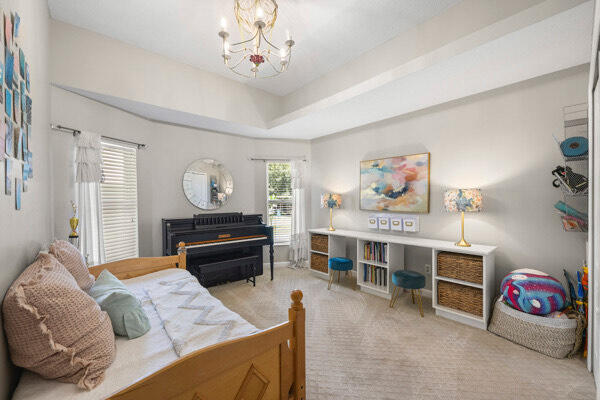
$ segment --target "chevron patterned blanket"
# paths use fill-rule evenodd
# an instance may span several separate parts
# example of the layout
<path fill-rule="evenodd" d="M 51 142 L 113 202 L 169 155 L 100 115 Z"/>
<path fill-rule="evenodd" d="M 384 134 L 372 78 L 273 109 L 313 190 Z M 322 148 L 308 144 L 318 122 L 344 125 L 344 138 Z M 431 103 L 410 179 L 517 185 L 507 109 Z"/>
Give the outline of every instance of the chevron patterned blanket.
<path fill-rule="evenodd" d="M 186 270 L 177 270 L 177 273 L 171 273 L 166 280 L 160 280 L 145 288 L 147 295 L 153 304 L 173 345 L 175 352 L 181 357 L 198 349 L 220 342 L 258 332 L 258 329 L 246 321 L 240 316 L 227 308 L 217 299 L 210 295 L 207 289 L 201 286 L 195 278 Z"/>

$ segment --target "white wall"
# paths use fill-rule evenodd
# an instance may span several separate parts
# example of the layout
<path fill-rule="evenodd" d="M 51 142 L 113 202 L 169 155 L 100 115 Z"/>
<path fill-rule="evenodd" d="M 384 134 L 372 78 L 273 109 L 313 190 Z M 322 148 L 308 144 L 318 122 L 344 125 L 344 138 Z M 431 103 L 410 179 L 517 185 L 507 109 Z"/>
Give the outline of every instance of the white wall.
<path fill-rule="evenodd" d="M 117 97 L 163 108 L 262 128 L 266 127 L 266 123 L 280 113 L 280 99 L 276 96 L 263 91 L 168 58 L 72 25 L 52 20 L 51 25 L 51 83 Z"/>
<path fill-rule="evenodd" d="M 481 187 L 484 195 L 484 213 L 465 216 L 467 241 L 499 246 L 496 257 L 497 279 L 516 267 L 532 267 L 547 271 L 561 280 L 563 268 L 574 270 L 585 258 L 585 234 L 564 232 L 552 205 L 561 198 L 559 190 L 552 187 L 551 171 L 562 160 L 551 134 L 562 134 L 562 106 L 586 102 L 587 69 L 586 65 L 440 106 L 313 141 L 311 150 L 312 168 L 312 212 L 311 227 L 327 226 L 328 211 L 316 209 L 321 192 L 340 192 L 343 196 L 343 209 L 334 211 L 334 225 L 338 228 L 365 230 L 367 216 L 372 213 L 358 210 L 359 161 L 389 156 L 431 152 L 431 184 L 430 213 L 420 216 L 421 228 L 419 236 L 448 240 L 458 240 L 460 216 L 443 212 L 442 196 L 445 188 L 464 187 Z M 426 262 L 431 263 L 430 252 L 408 249 L 406 262 L 410 269 L 422 270 Z"/>
<path fill-rule="evenodd" d="M 147 144 L 149 148 L 138 152 L 139 237 L 141 256 L 157 256 L 162 254 L 161 218 L 191 217 L 195 213 L 204 212 L 189 203 L 182 190 L 182 177 L 186 167 L 194 160 L 202 158 L 213 158 L 222 162 L 231 172 L 234 182 L 234 192 L 227 204 L 214 212 L 266 213 L 265 166 L 263 162 L 249 161 L 250 157 L 266 155 L 280 157 L 310 156 L 310 142 L 304 141 L 260 140 L 152 122 L 53 86 L 51 90 L 52 110 L 52 122 L 79 129 L 93 131 L 106 135 Z M 57 238 L 65 238 L 69 232 L 68 220 L 71 215 L 70 200 L 74 199 L 73 184 L 73 137 L 68 134 L 53 132 L 51 142 L 54 164 L 53 168 L 54 174 L 53 197 L 55 204 L 55 218 L 54 233 Z"/>
<path fill-rule="evenodd" d="M 0 168 L 2 180 L 0 192 L 0 258 L 2 262 L 0 269 L 0 298 L 3 298 L 6 290 L 23 269 L 32 262 L 40 249 L 47 246 L 51 236 L 51 222 L 52 208 L 50 192 L 51 181 L 49 151 L 48 129 L 50 109 L 49 102 L 48 53 L 49 17 L 47 2 L 36 0 L 0 0 L 0 8 L 6 13 L 14 10 L 20 14 L 21 22 L 19 44 L 23 49 L 30 67 L 33 111 L 31 150 L 33 154 L 34 179 L 29 182 L 29 191 L 22 194 L 22 210 L 15 211 L 14 179 L 12 196 L 4 195 L 4 161 Z M 15 383 L 16 371 L 10 364 L 3 331 L 0 326 L 0 393 L 0 398 L 7 398 L 10 387 Z"/>

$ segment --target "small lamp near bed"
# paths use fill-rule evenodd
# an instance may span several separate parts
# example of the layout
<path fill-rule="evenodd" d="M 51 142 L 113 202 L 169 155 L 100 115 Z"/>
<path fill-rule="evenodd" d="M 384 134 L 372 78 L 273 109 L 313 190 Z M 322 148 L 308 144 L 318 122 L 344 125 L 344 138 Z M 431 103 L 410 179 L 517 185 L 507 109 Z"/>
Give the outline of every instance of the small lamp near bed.
<path fill-rule="evenodd" d="M 444 194 L 444 203 L 446 211 L 451 212 L 461 212 L 461 239 L 454 245 L 462 247 L 469 247 L 472 245 L 464 239 L 464 212 L 480 212 L 482 208 L 482 195 L 480 189 L 452 189 L 446 191 Z"/>
<path fill-rule="evenodd" d="M 340 208 L 342 203 L 342 199 L 340 194 L 329 193 L 325 193 L 321 195 L 321 208 L 329 208 L 330 212 L 330 216 L 329 231 L 336 231 L 332 224 L 332 220 L 333 208 Z"/>

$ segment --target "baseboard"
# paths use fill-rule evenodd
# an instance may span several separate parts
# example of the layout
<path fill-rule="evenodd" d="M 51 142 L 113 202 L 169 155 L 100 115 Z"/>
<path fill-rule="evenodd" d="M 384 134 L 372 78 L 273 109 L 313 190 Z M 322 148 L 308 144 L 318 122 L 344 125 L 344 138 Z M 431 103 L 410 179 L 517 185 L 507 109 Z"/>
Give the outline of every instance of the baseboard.
<path fill-rule="evenodd" d="M 428 289 L 421 289 L 421 293 L 422 297 L 431 298 L 432 298 L 432 291 Z M 409 292 L 409 289 L 404 289 L 404 292 Z"/>
<path fill-rule="evenodd" d="M 290 263 L 289 261 L 281 261 L 279 262 L 274 262 L 274 268 L 287 267 L 291 264 Z M 270 267 L 270 263 L 263 263 L 263 268 L 265 269 L 269 269 Z"/>

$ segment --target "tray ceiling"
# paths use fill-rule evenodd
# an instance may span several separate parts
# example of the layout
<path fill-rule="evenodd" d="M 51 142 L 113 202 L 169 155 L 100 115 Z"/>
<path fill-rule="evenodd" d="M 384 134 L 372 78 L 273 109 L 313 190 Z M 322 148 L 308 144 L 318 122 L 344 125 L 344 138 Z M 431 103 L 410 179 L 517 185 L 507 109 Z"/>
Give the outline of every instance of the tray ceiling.
<path fill-rule="evenodd" d="M 273 37 L 276 44 L 284 40 L 286 28 L 290 30 L 296 42 L 291 65 L 286 73 L 274 78 L 251 80 L 238 77 L 225 68 L 220 57 L 220 39 L 217 35 L 221 17 L 226 17 L 234 40 L 238 36 L 237 27 L 233 26 L 233 0 L 177 0 L 173 1 L 155 0 L 47 0 L 52 18 L 92 31 L 176 60 L 247 84 L 277 95 L 286 95 L 328 72 L 409 29 L 441 13 L 462 0 L 278 0 L 279 14 Z"/>

